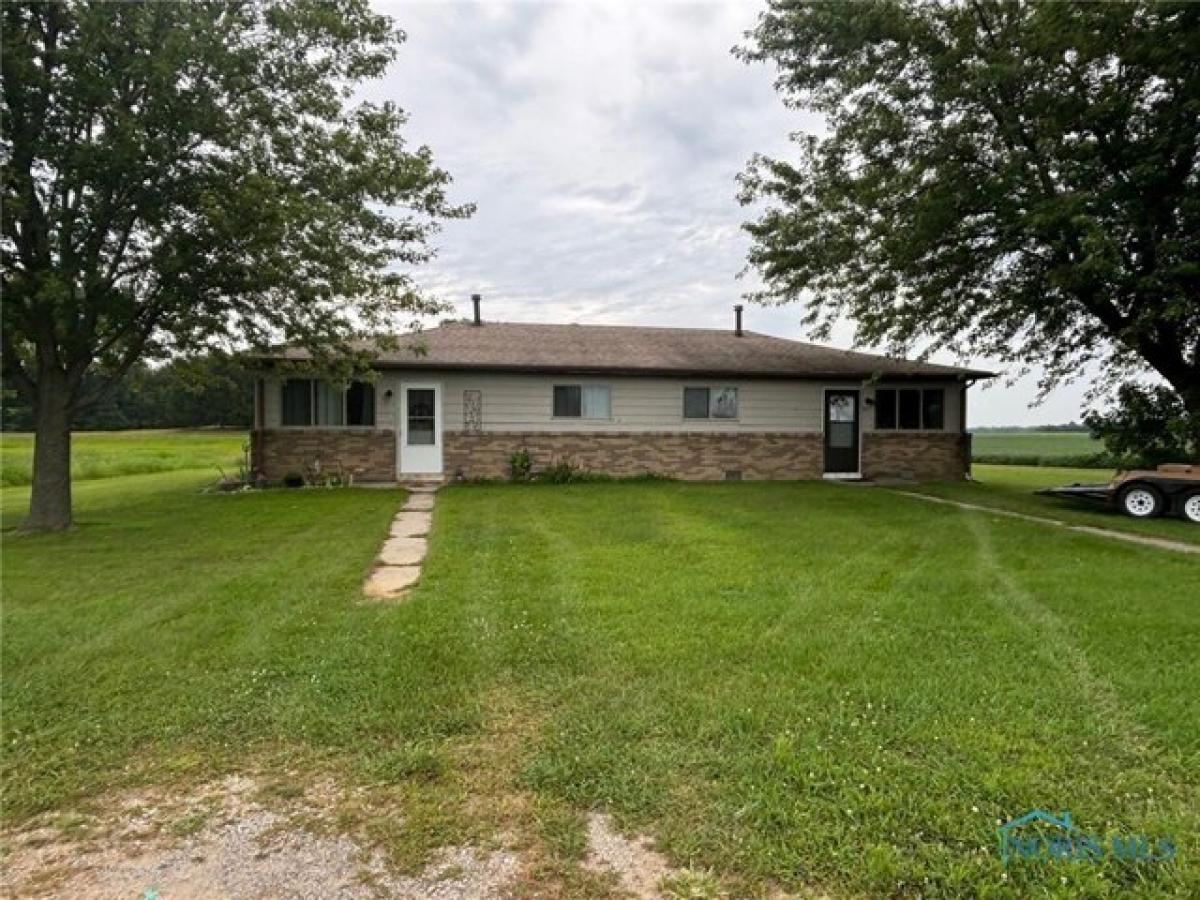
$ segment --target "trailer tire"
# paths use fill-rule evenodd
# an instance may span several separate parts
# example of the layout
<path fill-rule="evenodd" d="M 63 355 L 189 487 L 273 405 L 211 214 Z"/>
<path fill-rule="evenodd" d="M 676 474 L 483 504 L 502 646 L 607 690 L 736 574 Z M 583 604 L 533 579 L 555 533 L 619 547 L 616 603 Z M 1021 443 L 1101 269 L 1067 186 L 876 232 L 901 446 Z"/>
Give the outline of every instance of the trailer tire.
<path fill-rule="evenodd" d="M 1162 513 L 1164 506 L 1163 498 L 1160 492 L 1149 484 L 1138 482 L 1123 487 L 1118 496 L 1118 504 L 1122 512 L 1134 518 L 1149 519 L 1157 516 Z"/>
<path fill-rule="evenodd" d="M 1187 520 L 1193 523 L 1200 524 L 1200 491 L 1192 491 L 1183 497 L 1180 507 L 1183 517 Z"/>

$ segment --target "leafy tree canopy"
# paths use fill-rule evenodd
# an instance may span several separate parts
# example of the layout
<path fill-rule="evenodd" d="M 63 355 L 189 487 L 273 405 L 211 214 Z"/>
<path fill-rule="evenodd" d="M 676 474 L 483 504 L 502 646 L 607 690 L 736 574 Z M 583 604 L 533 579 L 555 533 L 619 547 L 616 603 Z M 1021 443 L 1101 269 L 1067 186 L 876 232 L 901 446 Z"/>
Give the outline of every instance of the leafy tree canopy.
<path fill-rule="evenodd" d="M 754 158 L 743 177 L 743 201 L 765 204 L 765 212 L 747 227 L 753 239 L 749 262 L 763 274 L 762 303 L 805 302 L 807 321 L 822 333 L 841 316 L 855 320 L 860 341 L 902 348 L 918 343 L 1042 368 L 1044 390 L 1077 375 L 1086 362 L 1099 365 L 1102 391 L 1133 374 L 1152 370 L 1169 383 L 1189 415 L 1194 453 L 1200 433 L 1200 3 L 1109 3 L 918 2 L 810 3 L 772 0 L 739 55 L 778 66 L 777 88 L 788 105 L 823 115 L 828 132 L 794 137 L 795 159 Z"/>
<path fill-rule="evenodd" d="M 1187 418 L 1178 394 L 1160 385 L 1147 386 L 1130 383 L 1119 386 L 1114 407 L 1103 413 L 1091 412 L 1084 418 L 1092 436 L 1102 441 L 1109 455 L 1125 467 L 1152 467 L 1189 458 L 1189 437 L 1186 427 Z"/>
<path fill-rule="evenodd" d="M 440 219 L 470 213 L 446 199 L 447 175 L 436 167 L 427 148 L 410 148 L 400 136 L 405 114 L 393 103 L 352 102 L 356 86 L 385 72 L 404 36 L 364 0 L 237 0 L 185 3 L 68 2 L 4 3 L 0 159 L 3 169 L 3 362 L 5 379 L 31 403 L 37 431 L 30 527 L 62 527 L 69 522 L 69 426 L 75 412 L 120 379 L 138 360 L 218 346 L 260 347 L 283 340 L 348 359 L 350 337 L 396 323 L 396 317 L 427 309 L 405 270 L 429 258 L 428 238 Z"/>

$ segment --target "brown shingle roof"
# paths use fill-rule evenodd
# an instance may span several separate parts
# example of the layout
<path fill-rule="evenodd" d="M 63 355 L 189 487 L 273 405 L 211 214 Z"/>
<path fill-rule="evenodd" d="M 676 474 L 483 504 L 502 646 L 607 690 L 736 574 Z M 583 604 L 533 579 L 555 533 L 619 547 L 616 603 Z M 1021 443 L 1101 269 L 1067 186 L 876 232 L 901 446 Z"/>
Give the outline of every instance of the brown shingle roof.
<path fill-rule="evenodd" d="M 995 373 L 844 350 L 748 332 L 739 337 L 730 330 L 655 327 L 536 324 L 487 322 L 479 326 L 464 322 L 449 322 L 400 339 L 400 349 L 381 352 L 376 363 L 381 368 L 428 368 L 595 373 L 770 376 L 804 378 L 888 376 L 974 378 L 992 377 Z M 302 350 L 287 349 L 274 358 L 299 360 L 307 356 Z M 411 346 L 424 345 L 426 352 L 418 355 Z"/>

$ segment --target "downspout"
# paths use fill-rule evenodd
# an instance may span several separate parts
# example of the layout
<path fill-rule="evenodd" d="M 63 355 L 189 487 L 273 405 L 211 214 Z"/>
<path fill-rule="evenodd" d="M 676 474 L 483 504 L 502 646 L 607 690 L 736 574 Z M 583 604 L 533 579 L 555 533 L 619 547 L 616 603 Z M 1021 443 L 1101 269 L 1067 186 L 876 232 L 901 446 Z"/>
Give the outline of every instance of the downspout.
<path fill-rule="evenodd" d="M 965 378 L 960 393 L 960 432 L 963 438 L 964 468 L 966 480 L 973 481 L 972 459 L 973 455 L 972 446 L 972 435 L 967 431 L 968 393 L 968 388 L 974 384 L 975 379 Z"/>
<path fill-rule="evenodd" d="M 254 380 L 254 398 L 253 425 L 251 437 L 251 465 L 256 475 L 263 472 L 263 431 L 265 423 L 265 412 L 264 405 L 265 389 L 264 378 L 260 376 Z"/>

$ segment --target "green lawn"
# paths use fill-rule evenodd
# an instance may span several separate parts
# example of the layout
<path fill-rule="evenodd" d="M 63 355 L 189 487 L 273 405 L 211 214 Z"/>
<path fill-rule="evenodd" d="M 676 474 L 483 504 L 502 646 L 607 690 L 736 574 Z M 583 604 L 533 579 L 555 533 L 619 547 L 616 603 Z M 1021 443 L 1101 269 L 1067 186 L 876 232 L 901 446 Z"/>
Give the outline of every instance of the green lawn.
<path fill-rule="evenodd" d="M 72 469 L 74 479 L 79 480 L 196 468 L 209 468 L 215 479 L 217 465 L 233 472 L 242 456 L 242 445 L 248 438 L 243 431 L 215 430 L 137 430 L 118 432 L 76 432 L 72 438 Z M 8 432 L 0 434 L 0 486 L 29 485 L 32 476 L 33 434 Z"/>
<path fill-rule="evenodd" d="M 371 790 L 338 820 L 377 839 L 406 865 L 435 847 L 505 829 L 536 855 L 547 894 L 588 894 L 590 884 L 579 872 L 586 810 L 608 809 L 629 832 L 651 834 L 674 862 L 712 871 L 737 898 L 778 886 L 839 896 L 1195 896 L 1200 893 L 1200 626 L 1195 558 L 899 497 L 882 490 L 822 484 L 611 484 L 451 487 L 440 492 L 424 579 L 404 605 L 361 605 L 358 587 L 400 501 L 399 492 L 362 490 L 198 494 L 205 472 L 187 471 L 83 482 L 77 490 L 79 530 L 49 537 L 5 536 L 3 595 L 5 813 L 9 820 L 95 801 L 123 785 L 183 785 L 242 767 L 288 782 L 327 773 Z M 1175 864 L 1000 864 L 996 824 L 1032 808 L 1067 811 L 1087 833 L 1172 836 L 1179 851 Z M 3 491 L 5 510 L 19 515 L 26 489 Z"/>
<path fill-rule="evenodd" d="M 1193 543 L 1200 543 L 1200 527 L 1179 518 L 1163 517 L 1150 520 L 1135 520 L 1102 503 L 1037 495 L 1036 489 L 1077 483 L 1106 483 L 1114 473 L 1110 470 L 974 464 L 973 470 L 974 483 L 946 483 L 924 484 L 905 490 L 915 490 L 937 496 L 1050 518 L 1068 523 L 1148 535 Z"/>
<path fill-rule="evenodd" d="M 972 455 L 978 461 L 992 463 L 1025 465 L 1068 465 L 1091 464 L 1089 458 L 1100 459 L 1104 450 L 1103 444 L 1085 432 L 998 431 L 994 432 L 978 432 L 972 435 Z"/>

